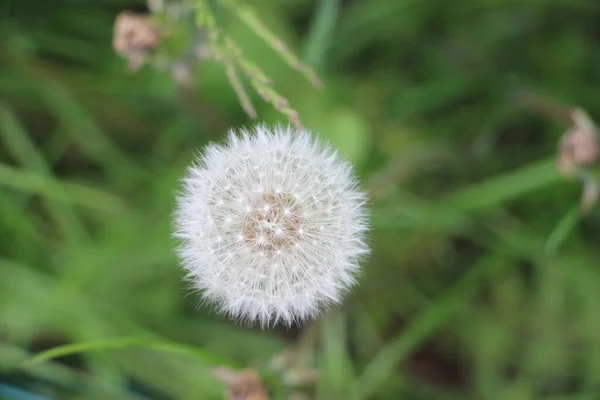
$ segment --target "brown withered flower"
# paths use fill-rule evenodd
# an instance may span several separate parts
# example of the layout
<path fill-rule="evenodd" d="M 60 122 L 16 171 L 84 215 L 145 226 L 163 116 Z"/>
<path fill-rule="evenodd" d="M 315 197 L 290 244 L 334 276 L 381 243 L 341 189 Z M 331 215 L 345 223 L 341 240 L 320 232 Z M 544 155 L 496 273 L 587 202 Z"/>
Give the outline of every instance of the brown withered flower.
<path fill-rule="evenodd" d="M 579 108 L 575 108 L 570 113 L 570 117 L 572 125 L 566 130 L 560 142 L 559 147 L 558 169 L 561 174 L 567 177 L 575 177 L 583 183 L 584 187 L 581 205 L 581 213 L 586 214 L 596 202 L 600 194 L 598 183 L 589 169 L 595 165 L 599 158 L 600 154 L 600 147 L 598 130 L 594 122 L 585 111 Z"/>
<path fill-rule="evenodd" d="M 154 49 L 159 45 L 160 37 L 160 32 L 151 22 L 147 16 L 129 11 L 124 11 L 119 13 L 115 21 L 113 39 L 113 47 L 116 52 L 127 59 L 131 70 L 138 70 L 143 64 L 148 53 Z"/>
<path fill-rule="evenodd" d="M 212 370 L 215 377 L 229 386 L 225 398 L 227 400 L 268 400 L 269 398 L 268 391 L 257 372 L 252 369 L 246 369 L 239 371 L 235 371 L 225 367 L 219 367 Z"/>
<path fill-rule="evenodd" d="M 559 170 L 565 175 L 572 176 L 577 168 L 582 167 L 590 167 L 598 160 L 599 150 L 598 136 L 595 124 L 583 109 L 576 108 L 569 113 L 572 125 L 564 134 L 559 146 Z"/>

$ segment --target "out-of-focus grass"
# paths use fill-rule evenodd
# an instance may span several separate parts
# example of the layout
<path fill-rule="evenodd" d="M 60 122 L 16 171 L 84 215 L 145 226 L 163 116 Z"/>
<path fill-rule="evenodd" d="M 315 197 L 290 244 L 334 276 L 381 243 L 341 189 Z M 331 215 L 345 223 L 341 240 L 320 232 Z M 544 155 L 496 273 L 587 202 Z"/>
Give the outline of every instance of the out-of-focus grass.
<path fill-rule="evenodd" d="M 523 106 L 517 93 L 525 87 L 587 109 L 593 117 L 600 118 L 600 36 L 600 7 L 585 1 L 385 0 L 254 1 L 258 16 L 322 75 L 326 87 L 320 91 L 311 87 L 241 20 L 227 19 L 224 26 L 254 62 L 261 66 L 300 113 L 302 122 L 333 142 L 355 164 L 365 186 L 373 190 L 373 255 L 365 265 L 360 284 L 344 303 L 307 327 L 270 331 L 242 328 L 199 307 L 182 282 L 170 238 L 172 198 L 185 167 L 204 143 L 222 138 L 228 128 L 248 123 L 220 65 L 205 63 L 196 70 L 197 91 L 178 90 L 167 74 L 145 68 L 133 75 L 111 49 L 112 20 L 119 11 L 142 3 L 122 0 L 99 2 L 4 0 L 0 9 L 2 41 L 0 45 L 0 382 L 61 399 L 222 399 L 224 387 L 210 372 L 214 364 L 255 368 L 263 374 L 277 400 L 288 396 L 284 373 L 269 371 L 270 361 L 285 348 L 298 347 L 299 357 L 320 374 L 313 386 L 303 390 L 316 399 L 590 399 L 600 397 L 600 297 L 598 211 L 579 222 L 576 212 L 580 186 L 558 179 L 553 153 L 564 126 Z M 36 364 L 21 364 L 32 354 L 62 345 L 56 359 Z M 283 118 L 254 95 L 259 114 L 266 122 L 281 122 Z"/>

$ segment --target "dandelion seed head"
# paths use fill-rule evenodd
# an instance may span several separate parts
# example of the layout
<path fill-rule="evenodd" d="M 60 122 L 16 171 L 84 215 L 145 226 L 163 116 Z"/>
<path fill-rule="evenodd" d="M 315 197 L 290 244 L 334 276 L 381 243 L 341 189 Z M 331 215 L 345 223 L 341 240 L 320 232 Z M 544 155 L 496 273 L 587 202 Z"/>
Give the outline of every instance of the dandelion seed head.
<path fill-rule="evenodd" d="M 368 252 L 365 236 L 368 229 L 365 194 L 359 189 L 350 164 L 340 158 L 330 147 L 307 132 L 281 126 L 270 129 L 262 124 L 250 130 L 231 131 L 226 145 L 209 145 L 189 169 L 183 181 L 183 188 L 177 199 L 175 215 L 175 236 L 181 240 L 178 250 L 182 265 L 192 286 L 201 292 L 204 300 L 214 305 L 218 311 L 236 319 L 268 326 L 280 322 L 287 325 L 317 316 L 322 308 L 341 301 L 342 297 L 355 283 L 360 261 Z"/>

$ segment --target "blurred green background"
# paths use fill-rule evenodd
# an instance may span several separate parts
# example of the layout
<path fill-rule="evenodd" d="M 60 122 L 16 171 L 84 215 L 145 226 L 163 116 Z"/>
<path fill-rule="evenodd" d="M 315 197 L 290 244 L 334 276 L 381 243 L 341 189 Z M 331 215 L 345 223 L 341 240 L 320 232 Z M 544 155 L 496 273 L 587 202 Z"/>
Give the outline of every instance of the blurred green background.
<path fill-rule="evenodd" d="M 600 115 L 600 3 L 590 0 L 263 0 L 251 2 L 261 20 L 324 79 L 324 89 L 313 88 L 232 13 L 220 12 L 219 26 L 236 40 L 247 56 L 273 79 L 276 90 L 290 101 L 304 124 L 332 142 L 353 163 L 372 198 L 372 257 L 365 263 L 359 286 L 337 307 L 305 326 L 267 331 L 241 327 L 198 306 L 198 297 L 188 291 L 173 251 L 171 215 L 179 179 L 197 151 L 210 141 L 221 140 L 229 128 L 250 124 L 220 64 L 207 59 L 193 71 L 194 89 L 181 89 L 168 72 L 146 66 L 133 73 L 111 47 L 115 16 L 124 9 L 144 10 L 142 0 L 0 0 L 0 398 L 27 400 L 2 390 L 5 384 L 56 399 L 264 399 L 227 394 L 227 385 L 215 378 L 213 367 L 252 368 L 260 373 L 273 399 L 600 399 L 600 213 L 596 210 L 580 222 L 576 216 L 582 185 L 561 178 L 556 171 L 556 147 L 566 125 L 560 107 L 543 111 L 524 100 L 524 92 L 585 108 L 593 116 Z M 74 353 L 32 365 L 21 364 L 30 354 L 82 341 L 90 344 Z M 261 120 L 273 124 L 287 119 L 249 90 Z M 294 386 L 302 377 L 317 378 Z M 289 364 L 279 368 L 282 353 Z"/>

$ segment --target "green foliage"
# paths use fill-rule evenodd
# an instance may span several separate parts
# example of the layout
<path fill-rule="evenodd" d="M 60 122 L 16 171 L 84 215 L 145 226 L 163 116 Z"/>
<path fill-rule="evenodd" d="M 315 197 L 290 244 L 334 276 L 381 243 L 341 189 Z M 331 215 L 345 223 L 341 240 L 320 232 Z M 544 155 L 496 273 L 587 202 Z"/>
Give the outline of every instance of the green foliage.
<path fill-rule="evenodd" d="M 594 399 L 600 397 L 600 257 L 599 210 L 579 219 L 580 185 L 561 179 L 556 169 L 556 148 L 564 128 L 561 106 L 542 112 L 522 99 L 524 91 L 585 109 L 597 121 L 600 117 L 598 32 L 600 8 L 590 1 L 436 0 L 186 1 L 196 14 L 184 26 L 202 29 L 215 57 L 200 60 L 191 70 L 191 85 L 179 85 L 166 70 L 148 64 L 133 73 L 111 47 L 115 15 L 140 1 L 3 0 L 0 4 L 0 298 L 0 382 L 61 399 L 223 399 L 226 385 L 215 378 L 214 367 L 252 368 L 260 372 L 274 399 L 286 399 L 299 390 L 316 399 Z M 222 140 L 228 128 L 252 123 L 238 104 L 267 123 L 298 121 L 334 143 L 355 165 L 372 198 L 373 254 L 365 264 L 360 284 L 344 303 L 303 328 L 266 331 L 242 327 L 214 315 L 187 290 L 173 251 L 171 216 L 178 181 L 197 150 L 212 140 Z M 165 44 L 167 53 L 184 54 L 196 39 L 182 28 Z M 293 347 L 297 362 L 277 369 L 273 360 Z M 319 376 L 297 389 L 301 368 L 314 368 Z"/>

